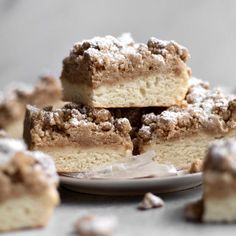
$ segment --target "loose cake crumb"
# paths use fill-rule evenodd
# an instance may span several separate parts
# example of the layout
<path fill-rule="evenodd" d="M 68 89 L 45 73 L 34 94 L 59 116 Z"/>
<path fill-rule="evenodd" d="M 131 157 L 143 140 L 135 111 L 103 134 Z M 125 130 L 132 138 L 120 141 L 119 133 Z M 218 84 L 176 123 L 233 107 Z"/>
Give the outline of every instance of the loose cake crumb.
<path fill-rule="evenodd" d="M 164 202 L 160 197 L 153 195 L 155 194 L 150 193 L 146 193 L 141 203 L 140 204 L 139 202 L 138 209 L 143 210 L 147 210 L 153 208 L 159 208 L 164 206 Z"/>
<path fill-rule="evenodd" d="M 111 236 L 117 226 L 117 219 L 113 217 L 106 217 L 91 215 L 84 215 L 78 219 L 75 225 L 75 229 L 77 233 L 81 236 Z"/>
<path fill-rule="evenodd" d="M 197 160 L 193 162 L 192 162 L 189 169 L 189 173 L 197 173 L 202 171 L 203 167 L 203 161 L 201 160 Z"/>

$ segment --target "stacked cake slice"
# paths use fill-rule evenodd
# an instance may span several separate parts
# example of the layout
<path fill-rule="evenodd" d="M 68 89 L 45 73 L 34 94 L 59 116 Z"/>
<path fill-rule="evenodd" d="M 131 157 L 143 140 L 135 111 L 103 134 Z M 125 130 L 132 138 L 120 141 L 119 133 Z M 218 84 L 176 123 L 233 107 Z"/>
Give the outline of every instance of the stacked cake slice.
<path fill-rule="evenodd" d="M 132 155 L 133 145 L 129 133 L 132 130 L 128 119 L 124 118 L 119 118 L 115 119 L 108 110 L 92 108 L 74 104 L 67 104 L 63 108 L 52 111 L 51 109 L 45 109 L 41 110 L 30 106 L 27 107 L 24 137 L 29 149 L 37 150 L 41 150 L 53 156 L 57 167 L 58 172 L 68 172 L 85 171 L 102 165 L 106 165 L 126 157 Z"/>
<path fill-rule="evenodd" d="M 154 159 L 161 163 L 172 164 L 178 167 L 185 167 L 198 159 L 202 160 L 209 141 L 227 136 L 233 136 L 235 132 L 235 101 L 233 97 L 223 95 L 219 90 L 210 90 L 208 85 L 201 81 L 190 78 L 192 72 L 186 64 L 189 57 L 187 49 L 172 41 L 163 41 L 152 38 L 145 44 L 135 42 L 126 34 L 123 38 L 116 38 L 109 36 L 102 38 L 98 37 L 75 44 L 68 57 L 64 59 L 61 78 L 64 100 L 73 103 L 66 105 L 62 108 L 55 110 L 51 108 L 39 109 L 28 106 L 25 121 L 24 138 L 30 149 L 35 150 L 42 150 L 54 156 L 58 172 L 78 172 L 100 167 L 134 154 L 142 153 L 150 149 L 155 150 L 157 155 Z"/>
<path fill-rule="evenodd" d="M 65 100 L 101 108 L 134 107 L 165 106 L 163 107 L 179 104 L 183 100 L 188 89 L 188 84 L 190 69 L 186 66 L 186 62 L 189 56 L 187 49 L 186 49 L 174 42 L 161 41 L 151 37 L 147 44 L 135 43 L 132 38 L 124 37 L 117 39 L 111 36 L 107 36 L 103 38 L 97 37 L 91 40 L 88 40 L 75 44 L 68 58 L 64 58 L 64 64 L 61 79 L 64 90 L 64 96 Z"/>
<path fill-rule="evenodd" d="M 156 160 L 161 163 L 169 164 L 173 164 L 178 167 L 188 164 L 204 157 L 208 144 L 215 139 L 226 137 L 236 136 L 236 101 L 234 97 L 225 95 L 219 90 L 210 90 L 208 84 L 196 79 L 191 78 L 190 87 L 185 100 L 186 104 L 181 107 L 172 106 L 159 114 L 150 113 L 142 116 L 142 126 L 138 132 L 138 144 L 139 152 L 144 152 L 148 150 L 155 150 L 157 153 Z"/>

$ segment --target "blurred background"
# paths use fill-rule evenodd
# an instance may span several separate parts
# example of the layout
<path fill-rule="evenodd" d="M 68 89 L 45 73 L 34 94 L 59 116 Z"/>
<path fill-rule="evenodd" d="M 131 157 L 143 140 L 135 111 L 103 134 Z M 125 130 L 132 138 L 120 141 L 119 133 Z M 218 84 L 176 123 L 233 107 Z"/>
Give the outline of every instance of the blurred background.
<path fill-rule="evenodd" d="M 95 36 L 103 36 L 109 34 L 117 36 L 124 32 L 131 32 L 136 41 L 146 42 L 150 36 L 168 40 L 173 39 L 188 48 L 191 54 L 190 65 L 195 76 L 209 81 L 214 85 L 222 85 L 226 87 L 236 87 L 236 61 L 235 57 L 236 47 L 236 0 L 225 1 L 217 0 L 192 1 L 186 0 L 147 0 L 143 1 L 133 0 L 101 0 L 97 1 L 87 0 L 42 0 L 38 1 L 28 0 L 0 0 L 0 73 L 1 89 L 10 81 L 16 80 L 31 81 L 36 80 L 40 74 L 47 73 L 59 76 L 61 71 L 62 59 L 68 54 L 70 49 L 75 42 Z"/>

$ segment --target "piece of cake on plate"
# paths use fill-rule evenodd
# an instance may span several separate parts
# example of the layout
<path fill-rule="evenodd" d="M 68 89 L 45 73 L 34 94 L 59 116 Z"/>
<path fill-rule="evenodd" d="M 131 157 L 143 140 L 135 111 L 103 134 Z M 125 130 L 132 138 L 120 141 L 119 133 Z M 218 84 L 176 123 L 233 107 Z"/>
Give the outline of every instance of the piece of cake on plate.
<path fill-rule="evenodd" d="M 195 203 L 190 204 L 186 209 L 186 217 L 191 220 L 200 220 L 204 222 L 236 222 L 236 204 L 235 206 L 236 198 L 236 139 L 234 138 L 224 140 L 220 140 L 215 142 L 209 147 L 203 167 L 203 199 Z"/>
<path fill-rule="evenodd" d="M 55 207 L 59 201 L 59 196 L 57 191 L 58 177 L 56 173 L 55 165 L 50 157 L 40 152 L 31 152 L 27 151 L 24 143 L 18 140 L 7 138 L 0 138 L 0 219 L 0 231 L 8 231 L 20 229 L 39 227 L 47 225 L 49 219 Z"/>
<path fill-rule="evenodd" d="M 0 103 L 0 128 L 4 129 L 13 137 L 18 137 L 16 138 L 22 137 L 23 125 L 24 118 L 25 112 L 25 108 L 27 104 L 31 104 L 39 107 L 43 107 L 49 105 L 55 105 L 59 103 L 61 99 L 61 87 L 60 80 L 55 78 L 51 76 L 45 76 L 40 78 L 40 80 L 33 86 L 23 83 L 16 83 L 12 85 L 7 92 L 1 94 Z"/>
<path fill-rule="evenodd" d="M 41 150 L 51 155 L 54 159 L 58 172 L 79 172 L 88 170 L 111 164 L 113 162 L 132 155 L 133 145 L 129 133 L 132 130 L 128 119 L 124 118 L 114 118 L 108 110 L 92 108 L 74 104 L 67 104 L 62 108 L 54 110 L 50 108 L 42 109 L 37 109 L 31 106 L 27 106 L 26 115 L 24 125 L 24 139 L 27 144 L 29 149 L 34 150 Z"/>
<path fill-rule="evenodd" d="M 124 37 L 116 38 L 111 36 L 101 37 L 96 37 L 90 40 L 85 40 L 74 45 L 69 56 L 64 59 L 63 64 L 63 70 L 61 75 L 61 79 L 63 88 L 64 100 L 101 108 L 136 107 L 147 107 L 152 106 L 167 107 L 172 105 L 181 104 L 188 90 L 188 83 L 191 72 L 186 63 L 189 57 L 187 49 L 172 41 L 164 41 L 153 38 L 149 39 L 147 44 L 139 43 L 134 42 L 132 38 L 126 34 Z"/>
<path fill-rule="evenodd" d="M 236 135 L 236 101 L 235 96 L 225 95 L 220 90 L 210 90 L 208 84 L 196 79 L 191 79 L 190 87 L 186 99 L 186 104 L 183 103 L 182 107 L 177 106 L 173 106 L 158 114 L 151 113 L 143 115 L 142 120 L 143 124 L 138 133 L 138 147 L 140 154 L 148 150 L 155 150 L 157 154 L 156 159 L 158 162 L 166 164 L 173 164 L 178 167 L 183 167 L 197 160 L 201 160 L 204 158 L 209 142 L 219 139 Z"/>

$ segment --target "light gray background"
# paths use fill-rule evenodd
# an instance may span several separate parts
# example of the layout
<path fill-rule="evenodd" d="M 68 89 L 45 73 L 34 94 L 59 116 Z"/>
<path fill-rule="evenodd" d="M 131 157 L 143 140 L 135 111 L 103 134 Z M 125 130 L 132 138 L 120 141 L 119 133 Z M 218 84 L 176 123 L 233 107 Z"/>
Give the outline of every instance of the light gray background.
<path fill-rule="evenodd" d="M 189 63 L 195 76 L 208 80 L 213 84 L 233 87 L 236 83 L 235 59 L 236 47 L 236 1 L 232 0 L 223 1 L 217 0 L 192 1 L 188 0 L 165 0 L 161 1 L 153 0 L 140 1 L 136 0 L 93 0 L 80 1 L 76 0 L 42 0 L 38 1 L 30 0 L 0 0 L 0 87 L 2 88 L 12 80 L 32 81 L 36 79 L 39 74 L 49 72 L 59 77 L 62 59 L 68 54 L 73 42 L 99 35 L 111 34 L 116 36 L 124 32 L 131 32 L 137 41 L 146 42 L 151 35 L 163 39 L 173 39 L 189 48 L 192 57 Z M 116 235 L 124 236 L 129 235 L 141 236 L 172 235 L 179 236 L 188 235 L 235 235 L 235 225 L 204 225 L 188 223 L 183 219 L 183 209 L 186 204 L 201 196 L 201 189 L 197 189 L 173 194 L 162 195 L 166 203 L 165 208 L 144 212 L 138 212 L 136 207 L 141 197 L 122 198 L 100 197 L 74 193 L 65 190 L 61 190 L 62 203 L 54 215 L 47 229 L 7 234 L 12 236 L 73 235 L 73 225 L 77 217 L 82 213 L 86 212 L 104 215 L 112 214 L 118 217 L 119 225 Z"/>
<path fill-rule="evenodd" d="M 195 76 L 208 80 L 215 85 L 234 86 L 236 75 L 235 65 L 236 41 L 236 1 L 208 0 L 197 1 L 183 0 L 139 0 L 102 0 L 96 1 L 88 0 L 84 1 L 74 0 L 0 0 L 0 78 L 4 86 L 8 81 L 15 80 L 31 81 L 36 79 L 39 74 L 49 72 L 58 76 L 60 75 L 62 59 L 67 55 L 74 42 L 95 36 L 109 34 L 117 36 L 123 32 L 131 32 L 137 41 L 146 42 L 151 35 L 163 39 L 173 39 L 189 48 L 192 57 L 189 63 Z"/>

